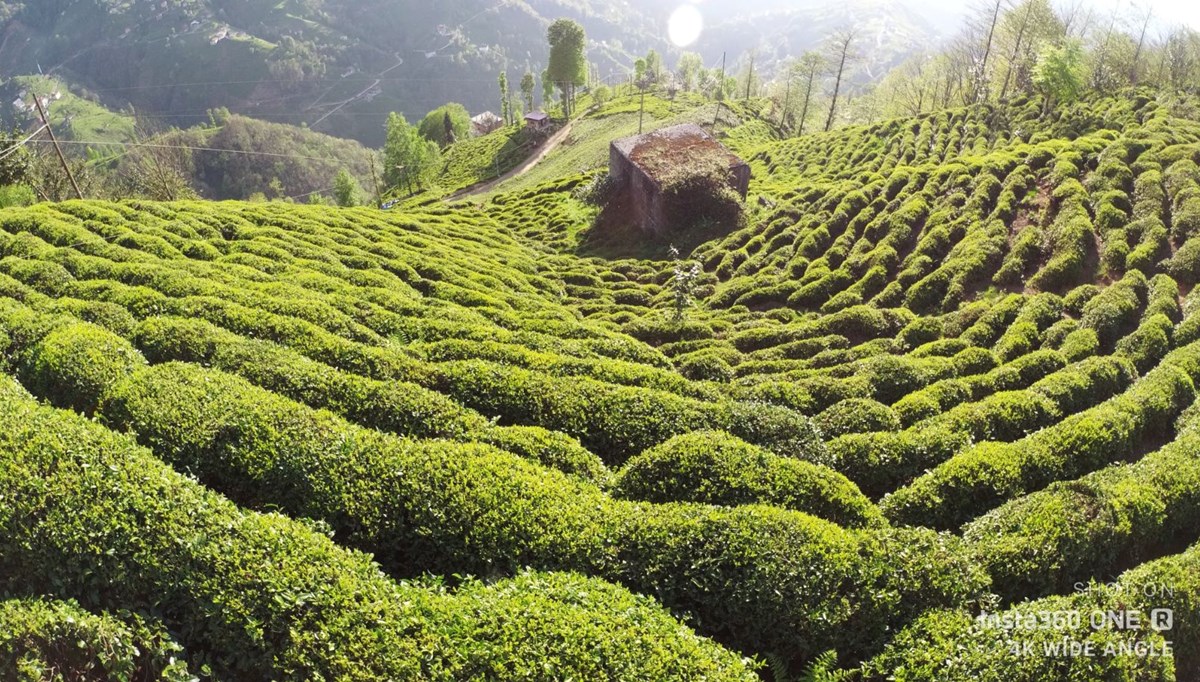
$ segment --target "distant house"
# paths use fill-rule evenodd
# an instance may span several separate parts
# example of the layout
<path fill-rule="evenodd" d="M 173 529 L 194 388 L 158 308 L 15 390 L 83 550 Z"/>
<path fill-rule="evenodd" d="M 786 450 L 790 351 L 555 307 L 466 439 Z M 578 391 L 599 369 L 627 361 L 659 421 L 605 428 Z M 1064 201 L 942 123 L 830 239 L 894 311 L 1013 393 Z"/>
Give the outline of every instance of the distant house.
<path fill-rule="evenodd" d="M 471 118 L 471 131 L 474 136 L 482 136 L 492 132 L 502 127 L 504 123 L 503 119 L 492 111 L 487 111 Z"/>
<path fill-rule="evenodd" d="M 745 199 L 751 175 L 751 168 L 700 126 L 693 124 L 682 124 L 642 135 L 615 140 L 610 146 L 609 175 L 626 195 L 631 218 L 644 230 L 657 233 L 664 232 L 668 228 L 663 197 L 664 178 L 670 173 L 693 166 L 699 159 L 716 154 L 728 160 L 730 185 Z"/>
<path fill-rule="evenodd" d="M 536 111 L 525 115 L 524 118 L 527 128 L 536 131 L 542 131 L 546 129 L 550 126 L 551 122 L 549 115 L 541 111 Z"/>

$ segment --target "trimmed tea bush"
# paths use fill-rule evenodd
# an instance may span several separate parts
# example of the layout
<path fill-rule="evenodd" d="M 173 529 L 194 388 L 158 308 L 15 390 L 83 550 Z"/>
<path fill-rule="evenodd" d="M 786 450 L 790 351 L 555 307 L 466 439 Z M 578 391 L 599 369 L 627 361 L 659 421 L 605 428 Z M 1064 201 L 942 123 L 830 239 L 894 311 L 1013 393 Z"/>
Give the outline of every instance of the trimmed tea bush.
<path fill-rule="evenodd" d="M 748 504 L 769 504 L 810 513 L 848 527 L 878 525 L 882 520 L 880 513 L 845 477 L 822 466 L 776 455 L 722 432 L 700 431 L 671 439 L 629 460 L 619 473 L 614 484 L 614 496 L 659 503 L 686 501 L 733 506 Z"/>

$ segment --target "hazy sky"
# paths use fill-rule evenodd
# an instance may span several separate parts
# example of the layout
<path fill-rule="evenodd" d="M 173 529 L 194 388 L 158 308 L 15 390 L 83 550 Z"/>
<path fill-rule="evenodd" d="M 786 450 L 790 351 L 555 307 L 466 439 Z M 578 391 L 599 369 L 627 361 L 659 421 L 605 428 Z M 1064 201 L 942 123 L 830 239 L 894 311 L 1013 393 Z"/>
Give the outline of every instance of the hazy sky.
<path fill-rule="evenodd" d="M 1084 5 L 1089 6 L 1106 15 L 1116 11 L 1131 18 L 1141 15 L 1147 7 L 1152 8 L 1159 28 L 1169 28 L 1175 25 L 1184 24 L 1200 31 L 1200 0 L 1140 0 L 1136 3 L 1129 0 L 1080 0 Z M 924 15 L 933 13 L 954 16 L 953 25 L 958 25 L 961 18 L 981 2 L 969 0 L 902 0 Z M 1068 5 L 1075 0 L 1051 0 L 1056 5 Z"/>

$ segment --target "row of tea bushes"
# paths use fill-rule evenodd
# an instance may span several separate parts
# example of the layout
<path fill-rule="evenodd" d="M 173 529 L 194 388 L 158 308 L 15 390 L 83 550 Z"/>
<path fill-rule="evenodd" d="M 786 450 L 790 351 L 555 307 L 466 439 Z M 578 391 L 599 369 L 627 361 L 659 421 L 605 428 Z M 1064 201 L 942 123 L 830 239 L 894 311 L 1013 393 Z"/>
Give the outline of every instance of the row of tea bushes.
<path fill-rule="evenodd" d="M 964 526 L 963 533 L 993 577 L 993 590 L 1010 600 L 1070 590 L 1071 586 L 1092 576 L 1107 576 L 1157 555 L 1165 548 L 1184 546 L 1200 537 L 1200 435 L 1193 428 L 1157 451 L 1136 462 L 1104 469 L 1073 481 L 1056 483 L 1041 491 L 1013 500 Z"/>
<path fill-rule="evenodd" d="M 417 571 L 510 572 L 524 565 L 582 570 L 618 581 L 662 599 L 673 608 L 695 614 L 700 629 L 742 648 L 764 641 L 787 658 L 804 658 L 825 638 L 845 651 L 866 652 L 890 626 L 932 605 L 957 602 L 977 592 L 984 578 L 960 559 L 956 540 L 919 530 L 848 531 L 810 516 L 760 506 L 721 510 L 695 505 L 644 505 L 614 501 L 599 490 L 484 446 L 406 441 L 347 424 L 328 413 L 310 410 L 229 375 L 184 364 L 166 364 L 139 370 L 107 392 L 99 413 L 108 424 L 131 429 L 158 453 L 244 504 L 284 509 L 294 515 L 327 520 L 347 543 L 374 551 L 383 563 L 400 574 Z M 51 347 L 72 340 L 51 335 L 34 349 L 28 364 L 38 364 L 37 356 L 74 358 Z M 848 581 L 868 596 L 849 610 L 839 596 Z M 852 618 L 862 626 L 849 631 L 816 626 Z M 831 580 L 812 584 L 802 566 L 819 567 Z M 728 570 L 753 564 L 754 576 L 722 577 Z M 55 390 L 67 395 L 72 372 L 65 370 Z M 780 590 L 793 596 L 782 602 L 766 596 Z"/>
<path fill-rule="evenodd" d="M 190 663 L 227 679 L 515 679 L 541 675 L 543 661 L 555 660 L 556 673 L 585 679 L 632 677 L 650 679 L 754 679 L 742 659 L 691 633 L 652 602 L 595 580 L 565 575 L 529 575 L 495 585 L 470 587 L 460 594 L 388 581 L 365 555 L 344 551 L 310 527 L 276 515 L 247 513 L 165 466 L 130 440 L 78 416 L 39 405 L 10 378 L 0 383 L 0 487 L 6 503 L 0 509 L 0 589 L 73 598 L 91 609 L 124 609 L 155 614 L 186 649 Z"/>
<path fill-rule="evenodd" d="M 152 290 L 96 280 L 78 295 L 123 305 L 137 318 L 165 314 L 203 320 L 240 335 L 266 339 L 288 347 L 320 363 L 380 381 L 407 381 L 433 390 L 506 425 L 537 426 L 571 435 L 610 464 L 619 464 L 629 456 L 680 433 L 699 428 L 720 428 L 785 454 L 820 448 L 820 441 L 804 417 L 785 407 L 729 401 L 704 401 L 654 389 L 612 384 L 585 377 L 561 376 L 485 360 L 459 360 L 433 364 L 392 349 L 355 343 L 301 320 L 242 306 L 222 299 L 202 297 L 170 298 Z"/>
<path fill-rule="evenodd" d="M 952 529 L 1007 500 L 1043 488 L 1056 481 L 1069 480 L 1133 455 L 1139 448 L 1171 435 L 1171 423 L 1195 397 L 1194 381 L 1200 379 L 1200 344 L 1194 343 L 1174 351 L 1123 394 L 1014 443 L 982 443 L 955 456 L 886 497 L 880 505 L 892 522 Z"/>
<path fill-rule="evenodd" d="M 986 439 L 1014 441 L 1037 429 L 1054 423 L 1062 417 L 1109 398 L 1129 386 L 1133 379 L 1133 369 L 1127 361 L 1113 357 L 1094 357 L 1048 375 L 1025 390 L 996 393 L 978 402 L 961 404 L 945 413 L 920 421 L 903 431 L 848 434 L 828 440 L 824 454 L 816 460 L 844 474 L 858 485 L 868 496 L 879 497 L 910 481 L 923 471 L 946 464 L 973 442 Z M 910 396 L 918 396 L 926 391 L 933 401 L 949 394 L 949 400 L 966 399 L 971 389 L 965 379 L 937 383 Z"/>
<path fill-rule="evenodd" d="M 729 506 L 752 504 L 766 504 L 807 512 L 851 528 L 884 524 L 880 511 L 845 477 L 825 467 L 796 459 L 778 456 L 722 432 L 699 431 L 673 438 L 630 459 L 616 477 L 613 494 L 618 497 L 664 504 L 678 500 Z"/>
<path fill-rule="evenodd" d="M 328 409 L 360 425 L 414 438 L 441 438 L 488 443 L 543 464 L 600 484 L 609 475 L 602 461 L 568 436 L 536 427 L 496 427 L 479 414 L 457 404 L 441 394 L 408 382 L 374 380 L 338 370 L 271 342 L 247 339 L 201 320 L 153 316 L 138 323 L 131 339 L 151 362 L 185 361 L 211 366 L 240 376 L 259 386 L 313 407 Z"/>
<path fill-rule="evenodd" d="M 864 666 L 864 679 L 906 682 L 935 679 L 953 682 L 979 680 L 1092 682 L 1099 679 L 1126 682 L 1166 682 L 1197 679 L 1200 666 L 1200 544 L 1182 553 L 1150 562 L 1123 573 L 1114 583 L 1086 583 L 1071 596 L 1050 596 L 977 617 L 965 611 L 932 611 L 898 634 L 883 653 Z M 1140 614 L 1141 627 L 1115 626 L 1110 619 L 1097 629 L 1091 624 L 1094 613 L 1123 614 L 1134 610 Z M 1146 626 L 1153 609 L 1171 609 L 1174 627 L 1161 632 Z"/>
<path fill-rule="evenodd" d="M 955 540 L 923 531 L 848 531 L 806 515 L 761 506 L 722 510 L 696 505 L 645 505 L 614 501 L 599 490 L 485 447 L 410 443 L 343 424 L 326 413 L 314 412 L 229 376 L 184 365 L 167 364 L 140 371 L 111 391 L 101 414 L 114 426 L 130 428 L 158 452 L 248 505 L 274 504 L 296 515 L 329 520 L 348 543 L 369 548 L 393 570 L 452 570 L 486 574 L 526 565 L 580 570 L 619 581 L 694 615 L 699 629 L 739 647 L 762 646 L 790 658 L 811 655 L 818 641 L 851 652 L 869 647 L 895 617 L 902 620 L 927 605 L 958 600 L 978 589 L 980 576 L 958 560 Z M 866 596 L 849 610 L 839 596 L 848 582 Z M 817 625 L 849 618 L 862 625 L 852 633 Z M 831 579 L 814 584 L 808 577 L 816 567 Z M 781 591 L 791 596 L 783 601 L 771 596 Z"/>

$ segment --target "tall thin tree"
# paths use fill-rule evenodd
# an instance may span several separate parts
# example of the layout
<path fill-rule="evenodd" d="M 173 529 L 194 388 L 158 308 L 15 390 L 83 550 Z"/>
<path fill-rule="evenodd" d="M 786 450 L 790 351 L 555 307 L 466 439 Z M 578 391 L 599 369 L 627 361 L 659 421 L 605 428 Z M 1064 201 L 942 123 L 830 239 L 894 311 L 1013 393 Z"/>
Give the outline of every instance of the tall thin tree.
<path fill-rule="evenodd" d="M 846 27 L 836 32 L 830 39 L 830 48 L 834 56 L 832 61 L 836 61 L 838 65 L 836 71 L 835 80 L 829 112 L 823 129 L 828 132 L 832 127 L 835 116 L 838 99 L 847 63 L 853 60 L 855 56 L 850 49 L 857 35 L 857 30 L 852 27 Z"/>

